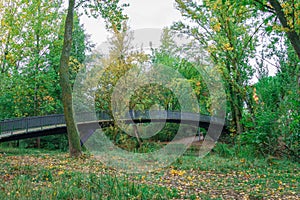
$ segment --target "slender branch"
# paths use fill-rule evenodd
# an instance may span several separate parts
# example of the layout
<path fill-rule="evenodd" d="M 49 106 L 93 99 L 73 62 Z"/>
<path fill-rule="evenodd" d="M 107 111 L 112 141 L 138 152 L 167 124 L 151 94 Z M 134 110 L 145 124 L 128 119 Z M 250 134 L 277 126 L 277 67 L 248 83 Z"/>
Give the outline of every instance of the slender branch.
<path fill-rule="evenodd" d="M 275 9 L 270 6 L 263 3 L 263 2 L 259 0 L 255 0 L 253 1 L 258 3 L 268 10 L 268 12 L 270 12 L 276 14 L 275 10 L 273 10 Z"/>
<path fill-rule="evenodd" d="M 257 33 L 262 26 L 263 26 L 264 22 L 262 22 L 256 29 L 250 37 L 248 41 L 245 43 L 244 48 L 247 47 L 253 38 Z"/>
<path fill-rule="evenodd" d="M 73 7 L 76 9 L 83 4 L 90 1 L 91 0 L 81 0 L 81 1 L 77 3 L 78 4 Z"/>
<path fill-rule="evenodd" d="M 273 63 L 272 63 L 261 56 L 257 54 L 254 56 L 256 56 L 260 58 L 264 61 L 265 61 L 269 64 L 277 68 L 279 67 Z"/>

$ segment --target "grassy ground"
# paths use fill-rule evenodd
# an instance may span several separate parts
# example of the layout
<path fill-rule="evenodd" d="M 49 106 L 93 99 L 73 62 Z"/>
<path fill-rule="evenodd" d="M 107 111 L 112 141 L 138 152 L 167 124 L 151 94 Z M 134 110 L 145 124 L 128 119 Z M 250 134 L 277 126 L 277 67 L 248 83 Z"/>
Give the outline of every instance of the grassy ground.
<path fill-rule="evenodd" d="M 284 160 L 276 160 L 224 158 L 214 155 L 210 155 L 203 159 L 199 160 L 189 156 L 183 156 L 167 168 L 151 173 L 130 175 L 115 171 L 104 166 L 97 160 L 90 156 L 86 155 L 78 159 L 71 158 L 65 153 L 40 151 L 36 150 L 14 149 L 6 149 L 0 149 L 0 199 L 300 199 L 300 188 L 299 184 L 300 180 L 300 164 L 291 162 Z"/>

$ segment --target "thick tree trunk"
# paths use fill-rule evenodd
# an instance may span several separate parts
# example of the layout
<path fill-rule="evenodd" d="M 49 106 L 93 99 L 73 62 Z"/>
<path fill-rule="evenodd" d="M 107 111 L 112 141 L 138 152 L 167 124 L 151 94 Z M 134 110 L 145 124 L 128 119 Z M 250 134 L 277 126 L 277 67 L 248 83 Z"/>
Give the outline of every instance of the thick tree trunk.
<path fill-rule="evenodd" d="M 62 90 L 62 98 L 64 110 L 65 119 L 67 127 L 69 146 L 70 156 L 75 157 L 80 157 L 81 153 L 80 137 L 79 136 L 77 127 L 74 120 L 74 116 L 72 102 L 72 91 L 69 78 L 69 68 L 68 70 L 70 56 L 72 45 L 72 39 L 74 10 L 75 0 L 69 0 L 69 4 L 67 18 L 66 17 L 65 27 L 64 42 L 61 57 L 59 74 L 60 72 L 60 83 Z"/>

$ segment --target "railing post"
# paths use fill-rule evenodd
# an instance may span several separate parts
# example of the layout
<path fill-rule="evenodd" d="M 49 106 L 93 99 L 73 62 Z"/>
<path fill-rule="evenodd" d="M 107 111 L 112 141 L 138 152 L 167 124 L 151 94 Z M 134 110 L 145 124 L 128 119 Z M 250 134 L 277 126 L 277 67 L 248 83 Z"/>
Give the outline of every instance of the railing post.
<path fill-rule="evenodd" d="M 12 127 L 11 134 L 12 136 L 14 129 L 14 123 L 12 123 Z"/>
<path fill-rule="evenodd" d="M 40 122 L 41 130 L 43 130 L 43 126 L 42 119 L 44 117 L 38 117 L 40 118 Z"/>
<path fill-rule="evenodd" d="M 55 128 L 56 128 L 58 124 L 58 119 L 57 121 L 58 116 L 55 116 L 54 118 Z"/>
<path fill-rule="evenodd" d="M 26 118 L 26 133 L 28 133 L 29 125 L 29 118 Z"/>

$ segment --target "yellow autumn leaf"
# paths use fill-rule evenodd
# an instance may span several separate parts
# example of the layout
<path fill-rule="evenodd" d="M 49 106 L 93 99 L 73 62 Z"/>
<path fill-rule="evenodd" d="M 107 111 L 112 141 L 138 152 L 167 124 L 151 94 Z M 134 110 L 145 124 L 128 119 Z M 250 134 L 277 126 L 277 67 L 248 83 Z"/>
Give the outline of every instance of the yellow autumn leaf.
<path fill-rule="evenodd" d="M 57 173 L 59 176 L 65 173 L 63 172 L 65 171 L 58 171 L 58 173 Z"/>
<path fill-rule="evenodd" d="M 225 43 L 223 47 L 225 49 L 223 50 L 232 51 L 234 49 L 229 43 Z"/>
<path fill-rule="evenodd" d="M 1 20 L 1 26 L 5 26 L 6 24 L 4 20 Z"/>
<path fill-rule="evenodd" d="M 185 174 L 186 172 L 182 170 L 178 170 L 172 169 L 170 172 L 170 174 L 175 175 L 181 176 Z"/>
<path fill-rule="evenodd" d="M 219 32 L 221 28 L 221 24 L 219 23 L 217 23 L 212 27 L 214 31 Z"/>

